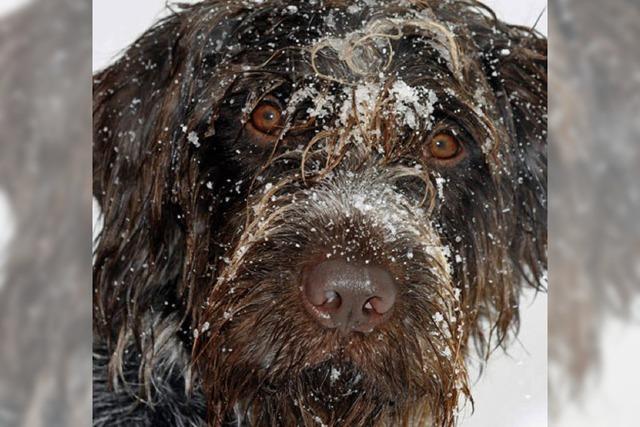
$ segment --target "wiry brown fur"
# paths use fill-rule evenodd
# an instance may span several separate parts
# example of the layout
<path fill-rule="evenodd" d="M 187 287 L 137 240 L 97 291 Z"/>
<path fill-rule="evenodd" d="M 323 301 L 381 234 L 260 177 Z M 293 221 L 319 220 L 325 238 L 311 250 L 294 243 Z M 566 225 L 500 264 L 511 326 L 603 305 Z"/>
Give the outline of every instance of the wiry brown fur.
<path fill-rule="evenodd" d="M 191 363 L 176 365 L 188 388 L 202 390 L 208 403 L 206 418 L 212 426 L 235 422 L 244 425 L 454 425 L 457 407 L 469 393 L 464 362 L 471 337 L 483 357 L 517 328 L 520 281 L 541 287 L 546 261 L 546 41 L 532 31 L 498 21 L 490 10 L 476 2 L 408 1 L 368 4 L 351 2 L 209 1 L 186 5 L 148 31 L 116 63 L 94 77 L 94 193 L 103 209 L 104 227 L 94 255 L 95 333 L 109 359 L 109 376 L 112 387 L 126 379 L 121 367 L 127 351 L 140 352 L 141 399 L 154 408 L 153 372 L 168 360 L 166 351 L 191 350 Z M 336 332 L 320 330 L 299 303 L 299 275 L 304 265 L 327 256 L 380 265 L 392 272 L 401 291 L 390 320 L 372 334 L 343 337 Z M 287 109 L 287 123 L 276 141 L 266 141 L 246 124 L 252 108 L 268 95 L 278 98 Z M 454 164 L 426 159 L 423 153 L 427 138 L 442 130 L 455 131 L 465 148 L 464 158 Z M 397 82 L 434 92 L 433 114 L 412 119 L 397 94 Z M 158 347 L 153 337 L 165 337 L 169 327 L 176 339 Z"/>

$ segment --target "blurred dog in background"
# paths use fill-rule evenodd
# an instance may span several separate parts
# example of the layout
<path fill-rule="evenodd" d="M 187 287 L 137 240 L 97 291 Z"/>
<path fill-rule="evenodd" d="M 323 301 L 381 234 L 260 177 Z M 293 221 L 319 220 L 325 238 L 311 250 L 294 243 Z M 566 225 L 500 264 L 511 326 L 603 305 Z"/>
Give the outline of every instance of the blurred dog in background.
<path fill-rule="evenodd" d="M 90 110 L 91 106 L 91 4 L 89 0 L 34 0 L 0 19 L 0 186 L 12 213 L 12 238 L 6 247 L 0 247 L 0 260 L 6 260 L 0 269 L 0 426 L 55 426 L 86 425 L 91 415 L 91 312 L 90 308 L 91 252 L 91 152 L 89 143 L 91 136 Z M 0 234 L 9 226 L 0 219 Z"/>
<path fill-rule="evenodd" d="M 549 230 L 553 237 L 549 248 L 552 285 L 549 296 L 549 359 L 550 407 L 552 415 L 559 416 L 571 400 L 585 400 L 591 392 L 610 393 L 614 391 L 622 396 L 633 395 L 632 390 L 625 390 L 621 382 L 638 376 L 625 368 L 624 373 L 612 372 L 623 363 L 620 359 L 606 360 L 616 354 L 616 344 L 634 339 L 635 327 L 626 329 L 624 321 L 635 325 L 639 314 L 640 275 L 640 226 L 637 219 L 640 208 L 640 155 L 637 142 L 640 138 L 640 124 L 636 118 L 640 102 L 639 72 L 640 52 L 635 45 L 640 29 L 635 23 L 640 19 L 640 4 L 627 0 L 615 0 L 607 4 L 608 12 L 603 15 L 599 2 L 568 1 L 550 3 L 550 24 L 553 35 L 551 46 L 552 60 L 550 140 L 552 149 L 550 159 L 551 201 Z M 592 416 L 601 412 L 610 423 L 621 425 L 635 423 L 635 412 L 616 411 L 597 397 L 586 402 L 591 411 L 580 424 L 599 425 L 602 421 Z M 615 404 L 626 408 L 628 400 L 622 397 Z"/>

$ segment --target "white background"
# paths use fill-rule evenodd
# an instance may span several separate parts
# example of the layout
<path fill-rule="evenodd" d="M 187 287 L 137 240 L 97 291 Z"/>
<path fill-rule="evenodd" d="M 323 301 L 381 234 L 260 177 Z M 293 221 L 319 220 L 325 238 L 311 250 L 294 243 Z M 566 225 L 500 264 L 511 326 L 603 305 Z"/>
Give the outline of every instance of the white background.
<path fill-rule="evenodd" d="M 1 17 L 6 14 L 7 14 L 26 3 L 27 3 L 27 0 L 3 0 L 1 1 L 0 2 L 0 17 Z"/>

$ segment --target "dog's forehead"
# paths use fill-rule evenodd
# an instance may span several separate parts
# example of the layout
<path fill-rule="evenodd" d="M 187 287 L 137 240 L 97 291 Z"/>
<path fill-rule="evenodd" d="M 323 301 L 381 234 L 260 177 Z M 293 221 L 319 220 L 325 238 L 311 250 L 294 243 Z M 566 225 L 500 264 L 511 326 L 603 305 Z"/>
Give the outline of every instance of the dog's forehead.
<path fill-rule="evenodd" d="M 287 3 L 262 1 L 251 2 L 252 6 L 237 15 L 232 28 L 226 28 L 222 33 L 228 38 L 223 47 L 218 39 L 216 50 L 223 52 L 223 61 L 240 63 L 245 67 L 256 67 L 280 73 L 286 73 L 295 78 L 314 74 L 324 79 L 348 84 L 365 80 L 369 81 L 391 74 L 409 79 L 435 75 L 452 74 L 458 78 L 462 76 L 459 48 L 449 23 L 421 2 L 388 2 L 368 0 L 364 1 L 319 1 Z M 214 31 L 211 37 L 220 37 L 220 31 Z"/>
<path fill-rule="evenodd" d="M 463 6 L 456 2 L 427 2 L 420 0 L 381 1 L 369 0 L 289 2 L 279 0 L 214 2 L 206 13 L 189 15 L 180 28 L 189 44 L 183 44 L 184 64 L 201 63 L 185 71 L 194 75 L 196 84 L 209 95 L 200 97 L 201 105 L 219 105 L 223 101 L 242 105 L 243 119 L 266 95 L 274 95 L 283 102 L 290 124 L 295 127 L 305 119 L 315 120 L 319 127 L 366 125 L 368 134 L 382 135 L 386 127 L 398 125 L 397 139 L 408 141 L 444 125 L 467 134 L 486 153 L 500 139 L 494 97 L 481 65 L 483 60 L 464 23 L 455 12 Z"/>

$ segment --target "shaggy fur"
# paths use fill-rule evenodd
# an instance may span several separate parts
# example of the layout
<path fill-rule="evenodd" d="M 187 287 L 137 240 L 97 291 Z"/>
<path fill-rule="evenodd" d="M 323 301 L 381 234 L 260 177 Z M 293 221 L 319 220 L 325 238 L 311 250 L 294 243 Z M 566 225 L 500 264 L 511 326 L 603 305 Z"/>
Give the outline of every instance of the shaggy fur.
<path fill-rule="evenodd" d="M 491 11 L 475 1 L 323 1 L 305 2 L 217 0 L 182 6 L 139 38 L 116 63 L 94 77 L 94 194 L 102 207 L 104 226 L 95 250 L 94 287 L 95 366 L 94 423 L 98 425 L 406 425 L 454 426 L 458 407 L 470 396 L 465 364 L 472 342 L 483 357 L 517 330 L 520 286 L 523 281 L 541 289 L 546 263 L 546 40 L 528 29 L 499 22 Z M 301 306 L 299 285 L 300 271 L 313 260 L 331 258 L 383 266 L 394 275 L 400 293 L 391 318 L 373 333 L 345 336 L 320 328 Z M 265 98 L 284 106 L 285 124 L 274 138 L 266 137 L 251 126 L 250 114 Z M 424 154 L 430 138 L 441 131 L 456 135 L 465 151 L 454 161 L 442 161 Z"/>

